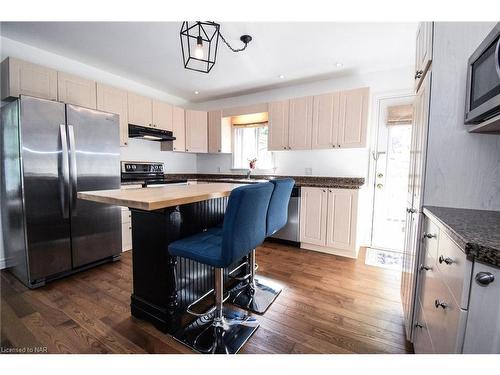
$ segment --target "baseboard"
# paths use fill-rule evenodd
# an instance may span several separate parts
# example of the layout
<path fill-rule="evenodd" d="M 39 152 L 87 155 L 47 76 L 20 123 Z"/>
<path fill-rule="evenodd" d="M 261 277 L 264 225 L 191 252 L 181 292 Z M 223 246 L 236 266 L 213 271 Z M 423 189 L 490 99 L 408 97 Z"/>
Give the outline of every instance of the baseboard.
<path fill-rule="evenodd" d="M 312 244 L 304 243 L 300 243 L 300 247 L 304 249 L 316 251 L 330 254 L 355 259 L 357 259 L 359 250 L 359 246 L 356 251 L 349 250 L 337 249 L 320 246 Z"/>

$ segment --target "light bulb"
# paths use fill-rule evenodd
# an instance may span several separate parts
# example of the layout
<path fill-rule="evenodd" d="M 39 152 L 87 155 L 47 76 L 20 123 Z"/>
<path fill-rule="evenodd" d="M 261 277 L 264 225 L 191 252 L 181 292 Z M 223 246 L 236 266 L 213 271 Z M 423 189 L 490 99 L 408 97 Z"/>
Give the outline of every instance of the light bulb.
<path fill-rule="evenodd" d="M 195 48 L 195 57 L 198 59 L 203 59 L 204 55 L 203 48 L 203 43 L 202 38 L 203 37 L 199 36 L 197 38 L 197 44 Z"/>

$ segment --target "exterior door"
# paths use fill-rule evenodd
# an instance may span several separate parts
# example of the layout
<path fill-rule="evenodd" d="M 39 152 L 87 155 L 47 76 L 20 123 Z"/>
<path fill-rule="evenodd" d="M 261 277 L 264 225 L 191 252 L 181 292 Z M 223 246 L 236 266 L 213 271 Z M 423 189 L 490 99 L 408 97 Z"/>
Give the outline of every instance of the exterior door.
<path fill-rule="evenodd" d="M 69 146 L 70 150 L 71 220 L 72 250 L 73 266 L 78 267 L 117 254 L 121 253 L 121 208 L 117 206 L 106 205 L 78 199 L 75 193 L 85 191 L 115 189 L 120 189 L 120 170 L 119 131 L 118 116 L 70 105 L 66 105 Z"/>
<path fill-rule="evenodd" d="M 373 155 L 373 161 L 375 165 L 375 175 L 373 187 L 374 196 L 372 226 L 371 247 L 381 249 L 402 252 L 404 248 L 405 234 L 408 182 L 410 159 L 410 149 L 412 124 L 389 122 L 389 108 L 396 106 L 407 106 L 410 110 L 414 100 L 414 95 L 405 95 L 383 98 L 378 101 L 378 111 L 377 143 Z"/>
<path fill-rule="evenodd" d="M 322 246 L 325 246 L 326 242 L 326 233 L 328 202 L 328 193 L 327 189 L 303 187 L 301 190 L 300 231 L 300 241 L 306 243 Z"/>
<path fill-rule="evenodd" d="M 339 105 L 340 93 L 335 93 L 320 95 L 314 97 L 313 110 L 312 135 L 312 149 L 321 149 L 336 148 L 338 143 L 339 119 Z"/>
<path fill-rule="evenodd" d="M 313 97 L 303 97 L 303 98 L 290 99 L 289 104 L 288 140 L 289 149 L 298 150 L 311 149 L 312 123 Z"/>
<path fill-rule="evenodd" d="M 369 88 L 354 89 L 356 90 L 342 91 L 340 94 L 340 125 L 339 132 L 338 147 L 348 147 L 346 148 L 362 147 L 366 147 L 366 139 L 368 114 Z"/>
<path fill-rule="evenodd" d="M 68 188 L 64 176 L 68 177 L 68 164 L 65 151 L 67 142 L 65 123 L 65 107 L 63 103 L 28 97 L 21 97 L 21 154 L 24 176 L 24 209 L 26 220 L 26 238 L 30 277 L 31 281 L 71 269 L 71 254 Z"/>
<path fill-rule="evenodd" d="M 286 101 L 274 102 L 269 103 L 268 110 L 268 124 L 269 128 L 268 149 L 270 151 L 279 151 L 288 149 L 288 133 L 289 111 L 289 102 L 287 99 Z"/>
<path fill-rule="evenodd" d="M 355 250 L 356 242 L 356 229 L 357 207 L 357 190 L 351 189 L 328 189 L 328 207 L 326 245 L 328 247 L 344 250 Z"/>

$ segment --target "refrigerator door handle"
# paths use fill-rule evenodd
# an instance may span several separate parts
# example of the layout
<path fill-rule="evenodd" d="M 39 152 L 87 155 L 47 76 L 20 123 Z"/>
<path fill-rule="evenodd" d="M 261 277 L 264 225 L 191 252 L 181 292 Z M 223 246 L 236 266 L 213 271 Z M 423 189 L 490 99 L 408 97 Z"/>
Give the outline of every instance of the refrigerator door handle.
<path fill-rule="evenodd" d="M 66 125 L 62 124 L 60 126 L 60 133 L 62 149 L 62 155 L 61 153 L 62 160 L 62 164 L 61 166 L 63 183 L 62 184 L 61 204 L 62 208 L 63 218 L 69 218 L 69 199 L 68 195 L 69 183 L 69 170 L 68 151 L 68 147 L 66 131 Z"/>
<path fill-rule="evenodd" d="M 70 166 L 71 193 L 71 215 L 75 216 L 77 212 L 76 204 L 77 206 L 77 170 L 76 153 L 76 149 L 74 132 L 74 128 L 72 125 L 68 125 L 69 146 L 70 152 L 69 164 Z"/>

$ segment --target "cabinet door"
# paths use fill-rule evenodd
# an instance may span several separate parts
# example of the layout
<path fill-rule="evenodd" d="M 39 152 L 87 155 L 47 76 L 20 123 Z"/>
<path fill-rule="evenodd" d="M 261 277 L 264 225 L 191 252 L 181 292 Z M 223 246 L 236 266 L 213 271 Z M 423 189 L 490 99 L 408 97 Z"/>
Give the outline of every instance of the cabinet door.
<path fill-rule="evenodd" d="M 340 125 L 339 132 L 338 147 L 347 148 L 366 147 L 366 142 L 368 114 L 369 88 L 362 88 L 353 90 L 340 92 Z"/>
<path fill-rule="evenodd" d="M 80 77 L 72 75 L 66 73 L 58 72 L 58 100 L 68 104 L 72 104 L 92 109 L 96 109 L 96 82 L 91 80 L 84 79 Z"/>
<path fill-rule="evenodd" d="M 183 108 L 177 107 L 173 107 L 173 136 L 177 139 L 173 141 L 173 151 L 179 151 L 183 152 L 186 151 L 185 130 L 185 112 Z"/>
<path fill-rule="evenodd" d="M 128 92 L 128 118 L 129 124 L 148 127 L 152 127 L 152 100 L 149 98 L 134 94 L 135 93 Z"/>
<path fill-rule="evenodd" d="M 300 226 L 300 241 L 306 243 L 322 246 L 325 246 L 326 242 L 327 208 L 328 193 L 326 189 L 319 188 L 303 187 L 301 190 Z"/>
<path fill-rule="evenodd" d="M 421 22 L 418 28 L 416 38 L 415 68 L 416 69 L 415 76 L 415 88 L 417 91 L 424 78 L 432 60 L 433 36 L 433 22 Z"/>
<path fill-rule="evenodd" d="M 152 121 L 153 127 L 155 127 L 170 131 L 174 130 L 173 129 L 172 125 L 173 117 L 173 106 L 167 103 L 155 100 L 152 103 Z"/>
<path fill-rule="evenodd" d="M 123 146 L 128 144 L 128 110 L 127 91 L 119 89 L 99 83 L 97 83 L 97 109 L 119 115 L 120 133 L 120 145 Z"/>
<path fill-rule="evenodd" d="M 19 95 L 27 95 L 50 100 L 57 100 L 57 71 L 17 59 L 10 57 L 2 61 L 2 89 L 1 98 L 3 100 L 9 97 L 19 97 Z"/>
<path fill-rule="evenodd" d="M 208 133 L 207 116 L 207 112 L 201 111 L 187 110 L 185 111 L 186 121 L 186 152 L 207 153 L 208 149 Z"/>
<path fill-rule="evenodd" d="M 222 141 L 221 137 L 222 135 L 222 113 L 219 109 L 218 111 L 212 111 L 208 112 L 208 153 L 218 153 L 222 152 L 222 145 L 221 147 Z"/>
<path fill-rule="evenodd" d="M 268 150 L 273 151 L 285 150 L 288 149 L 288 133 L 289 111 L 289 100 L 284 101 L 268 103 L 268 124 L 269 128 L 268 143 Z"/>
<path fill-rule="evenodd" d="M 289 140 L 289 149 L 298 150 L 311 149 L 312 123 L 313 97 L 305 97 L 301 98 L 290 99 L 288 138 Z"/>
<path fill-rule="evenodd" d="M 469 310 L 463 352 L 471 354 L 500 354 L 500 269 L 492 266 L 475 262 L 470 297 Z M 483 284 L 479 283 L 476 278 L 481 277 L 485 278 L 493 276 L 493 280 L 489 283 Z"/>
<path fill-rule="evenodd" d="M 353 251 L 356 251 L 356 232 L 357 210 L 357 189 L 328 189 L 328 197 L 326 246 L 337 249 Z"/>
<path fill-rule="evenodd" d="M 338 132 L 339 126 L 339 105 L 340 93 L 330 93 L 332 94 L 319 95 L 314 97 L 313 110 L 312 135 L 312 149 L 327 149 L 337 147 Z"/>
<path fill-rule="evenodd" d="M 434 354 L 434 350 L 430 334 L 428 329 L 424 312 L 419 299 L 417 296 L 417 304 L 415 326 L 415 330 L 413 343 L 414 349 L 415 354 Z"/>

